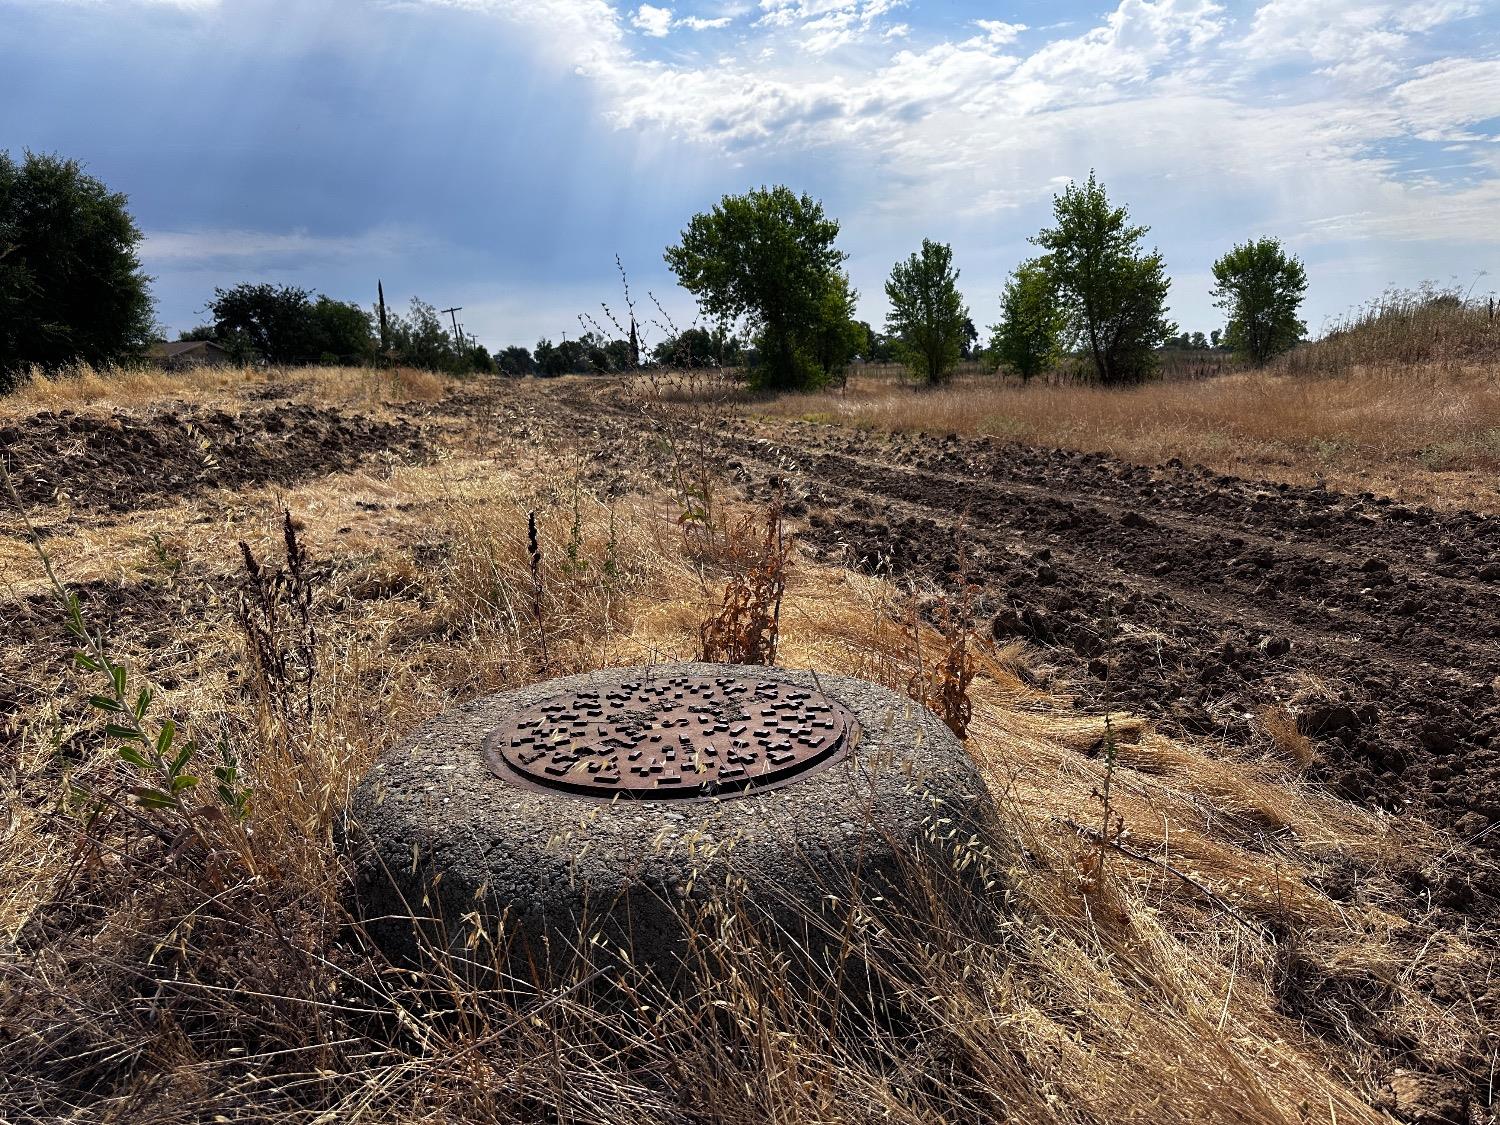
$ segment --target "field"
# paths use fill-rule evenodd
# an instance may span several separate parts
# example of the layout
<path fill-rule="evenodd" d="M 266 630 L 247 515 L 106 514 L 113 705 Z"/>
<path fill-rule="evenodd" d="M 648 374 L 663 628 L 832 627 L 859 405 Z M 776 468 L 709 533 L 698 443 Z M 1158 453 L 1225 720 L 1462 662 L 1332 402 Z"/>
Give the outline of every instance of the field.
<path fill-rule="evenodd" d="M 964 385 L 928 394 L 872 377 L 838 395 L 765 401 L 690 380 L 445 381 L 422 373 L 324 369 L 57 380 L 0 400 L 0 444 L 19 500 L 0 514 L 0 1120 L 895 1122 L 1480 1122 L 1492 1120 L 1500 1006 L 1495 976 L 1500 800 L 1500 568 L 1494 368 L 1470 359 L 1357 373 L 1240 373 L 1125 392 Z M 632 1009 L 569 979 L 518 992 L 481 989 L 454 963 L 398 973 L 364 937 L 333 830 L 353 784 L 428 713 L 480 694 L 586 668 L 693 657 L 730 581 L 766 561 L 756 547 L 769 509 L 782 513 L 796 541 L 782 615 L 781 664 L 854 673 L 930 702 L 940 699 L 945 656 L 973 661 L 968 747 L 998 802 L 1011 846 L 992 902 L 1002 939 L 978 945 L 941 912 L 849 934 L 847 946 L 902 996 L 906 1021 L 880 1028 L 800 995 L 756 942 L 727 936 L 698 969 L 697 999 L 643 991 Z M 79 646 L 43 555 L 134 692 L 156 689 L 142 721 L 155 731 L 168 715 L 201 746 L 203 780 L 176 809 L 145 809 L 95 698 L 113 685 L 69 657 Z M 249 817 L 223 816 L 208 777 L 226 760 Z"/>

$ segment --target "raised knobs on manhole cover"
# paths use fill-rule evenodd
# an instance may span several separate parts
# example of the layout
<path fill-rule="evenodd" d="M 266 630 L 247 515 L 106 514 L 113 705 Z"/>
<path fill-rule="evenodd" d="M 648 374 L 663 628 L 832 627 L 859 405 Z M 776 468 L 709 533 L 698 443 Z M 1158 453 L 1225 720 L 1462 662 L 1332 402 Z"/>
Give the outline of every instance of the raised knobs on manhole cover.
<path fill-rule="evenodd" d="M 502 780 L 524 787 L 595 799 L 680 800 L 723 798 L 779 786 L 821 770 L 846 757 L 858 736 L 858 723 L 845 707 L 818 691 L 766 676 L 682 676 L 638 678 L 576 690 L 523 708 L 486 738 L 483 754 L 490 769 Z"/>

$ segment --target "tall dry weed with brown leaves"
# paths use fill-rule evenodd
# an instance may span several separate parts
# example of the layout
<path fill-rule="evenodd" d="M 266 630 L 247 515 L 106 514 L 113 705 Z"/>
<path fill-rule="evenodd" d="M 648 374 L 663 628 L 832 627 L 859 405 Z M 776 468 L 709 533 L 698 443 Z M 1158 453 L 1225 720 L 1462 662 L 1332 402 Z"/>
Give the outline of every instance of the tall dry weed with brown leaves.
<path fill-rule="evenodd" d="M 318 669 L 318 638 L 314 615 L 315 586 L 306 549 L 298 538 L 296 524 L 290 510 L 285 510 L 282 523 L 284 563 L 274 568 L 260 561 L 246 542 L 239 543 L 245 578 L 236 603 L 236 616 L 245 640 L 256 699 L 279 734 L 284 749 L 294 762 L 298 759 L 297 743 L 311 737 L 314 714 L 314 685 Z"/>
<path fill-rule="evenodd" d="M 744 571 L 732 577 L 726 584 L 720 609 L 702 624 L 699 632 L 702 658 L 705 662 L 771 666 L 775 664 L 780 632 L 780 617 L 792 547 L 786 534 L 781 503 L 776 500 L 764 513 L 764 530 L 756 540 L 757 521 L 753 515 L 744 516 L 731 530 L 727 540 L 740 554 L 746 544 L 751 547 Z"/>

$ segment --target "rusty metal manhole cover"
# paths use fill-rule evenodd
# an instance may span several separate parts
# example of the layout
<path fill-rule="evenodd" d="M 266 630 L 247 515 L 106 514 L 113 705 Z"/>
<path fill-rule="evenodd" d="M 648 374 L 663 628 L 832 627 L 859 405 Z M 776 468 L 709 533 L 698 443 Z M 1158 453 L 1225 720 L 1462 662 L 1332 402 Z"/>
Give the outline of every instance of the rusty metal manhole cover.
<path fill-rule="evenodd" d="M 847 756 L 858 735 L 858 721 L 841 705 L 820 692 L 778 680 L 745 676 L 670 676 L 599 685 L 547 699 L 522 710 L 486 738 L 483 754 L 491 770 L 504 780 L 529 788 L 601 799 L 691 800 L 724 797 L 775 787 L 825 768 Z"/>

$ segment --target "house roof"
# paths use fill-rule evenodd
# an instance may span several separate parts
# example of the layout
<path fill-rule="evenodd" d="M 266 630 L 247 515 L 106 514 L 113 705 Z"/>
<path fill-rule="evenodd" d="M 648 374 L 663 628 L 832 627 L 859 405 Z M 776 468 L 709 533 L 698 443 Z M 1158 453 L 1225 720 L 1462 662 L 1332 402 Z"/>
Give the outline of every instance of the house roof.
<path fill-rule="evenodd" d="M 154 358 L 172 358 L 198 349 L 211 350 L 227 354 L 227 350 L 212 340 L 196 340 L 194 341 L 178 341 L 153 344 L 149 354 Z"/>

